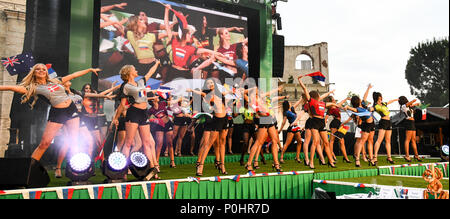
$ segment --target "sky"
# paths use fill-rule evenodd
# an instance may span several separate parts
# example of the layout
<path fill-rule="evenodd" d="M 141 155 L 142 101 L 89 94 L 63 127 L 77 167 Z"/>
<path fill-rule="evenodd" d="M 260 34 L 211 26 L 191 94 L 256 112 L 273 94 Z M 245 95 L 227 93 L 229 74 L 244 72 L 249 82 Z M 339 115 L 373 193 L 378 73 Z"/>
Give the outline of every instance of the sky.
<path fill-rule="evenodd" d="M 288 2 L 278 2 L 277 12 L 281 14 L 283 29 L 277 33 L 285 36 L 285 44 L 306 46 L 322 42 L 328 42 L 328 51 L 330 82 L 336 84 L 331 87 L 336 89 L 335 99 L 342 99 L 346 97 L 349 91 L 363 96 L 370 82 L 375 87 L 370 92 L 368 100 L 372 102 L 372 91 L 382 92 L 384 102 L 395 99 L 402 95 L 411 100 L 416 97 L 411 94 L 409 86 L 405 78 L 405 68 L 410 55 L 409 51 L 420 43 L 434 38 L 441 39 L 449 36 L 449 0 L 379 0 L 375 1 L 363 0 L 288 0 Z M 393 109 L 399 106 L 394 104 L 389 108 Z"/>

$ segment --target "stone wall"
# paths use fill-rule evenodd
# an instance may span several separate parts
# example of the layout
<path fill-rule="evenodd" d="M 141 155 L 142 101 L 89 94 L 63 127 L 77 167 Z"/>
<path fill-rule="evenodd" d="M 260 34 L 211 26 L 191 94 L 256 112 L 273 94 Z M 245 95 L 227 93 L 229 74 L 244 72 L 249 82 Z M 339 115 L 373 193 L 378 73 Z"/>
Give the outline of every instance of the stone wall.
<path fill-rule="evenodd" d="M 18 0 L 6 1 L 0 0 L 0 57 L 10 57 L 22 53 L 25 30 L 25 20 L 26 0 Z M 4 157 L 4 153 L 7 148 L 7 145 L 9 141 L 9 136 L 10 119 L 9 117 L 13 95 L 13 92 L 0 92 L 0 157 Z M 0 68 L 0 85 L 12 85 L 16 84 L 17 76 L 11 76 L 2 65 Z"/>

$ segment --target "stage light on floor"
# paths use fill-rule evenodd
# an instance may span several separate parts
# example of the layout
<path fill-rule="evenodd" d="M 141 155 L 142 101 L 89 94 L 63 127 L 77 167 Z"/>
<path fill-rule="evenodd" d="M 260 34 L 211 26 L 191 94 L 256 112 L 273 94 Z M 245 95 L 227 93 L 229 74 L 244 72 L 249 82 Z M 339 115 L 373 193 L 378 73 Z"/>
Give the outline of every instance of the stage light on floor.
<path fill-rule="evenodd" d="M 133 175 L 139 180 L 150 180 L 152 177 L 156 172 L 154 171 L 155 169 L 150 167 L 149 161 L 145 154 L 144 154 L 140 152 L 135 152 L 130 155 L 129 164 L 130 162 L 129 168 Z"/>
<path fill-rule="evenodd" d="M 68 183 L 70 184 L 68 185 L 84 185 L 89 184 L 88 179 L 94 175 L 95 168 L 93 163 L 92 160 L 88 154 L 84 153 L 78 153 L 70 157 L 66 169 L 66 177 L 67 177 L 72 181 Z"/>
<path fill-rule="evenodd" d="M 119 152 L 114 152 L 109 155 L 108 159 L 105 160 L 102 166 L 102 171 L 104 175 L 109 179 L 105 180 L 109 183 L 121 182 L 125 181 L 124 176 L 127 174 L 128 170 L 128 165 L 127 160 L 124 154 Z"/>

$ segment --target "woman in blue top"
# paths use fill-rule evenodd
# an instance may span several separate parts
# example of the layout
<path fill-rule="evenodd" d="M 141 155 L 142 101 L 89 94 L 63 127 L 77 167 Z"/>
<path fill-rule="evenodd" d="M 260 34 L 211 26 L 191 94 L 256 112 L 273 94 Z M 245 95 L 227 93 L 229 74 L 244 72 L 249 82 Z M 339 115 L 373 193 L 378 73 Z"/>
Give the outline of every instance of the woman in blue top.
<path fill-rule="evenodd" d="M 372 87 L 370 83 L 364 95 L 363 102 L 357 95 L 351 98 L 351 105 L 354 107 L 346 106 L 346 108 L 354 112 L 359 114 L 360 119 L 362 120 L 361 131 L 361 139 L 358 144 L 355 144 L 355 159 L 356 159 L 355 163 L 356 167 L 360 167 L 360 162 L 359 158 L 362 148 L 367 140 L 368 144 L 367 146 L 369 155 L 369 166 L 376 166 L 376 162 L 374 161 L 373 152 L 373 142 L 375 131 L 375 125 L 374 120 L 372 116 L 372 112 L 374 111 L 373 107 L 367 107 L 368 104 L 362 104 L 367 102 L 368 93 Z"/>
<path fill-rule="evenodd" d="M 295 103 L 291 108 L 289 101 L 285 100 L 283 103 L 283 115 L 284 115 L 282 124 L 279 129 L 277 133 L 281 133 L 287 120 L 289 122 L 289 126 L 287 130 L 287 135 L 285 143 L 281 153 L 280 163 L 284 163 L 284 155 L 287 149 L 291 143 L 294 137 L 297 142 L 297 152 L 295 160 L 299 163 L 301 163 L 299 156 L 302 145 L 301 131 L 297 123 L 299 118 L 296 113 L 295 110 L 301 103 L 302 99 L 301 99 Z"/>

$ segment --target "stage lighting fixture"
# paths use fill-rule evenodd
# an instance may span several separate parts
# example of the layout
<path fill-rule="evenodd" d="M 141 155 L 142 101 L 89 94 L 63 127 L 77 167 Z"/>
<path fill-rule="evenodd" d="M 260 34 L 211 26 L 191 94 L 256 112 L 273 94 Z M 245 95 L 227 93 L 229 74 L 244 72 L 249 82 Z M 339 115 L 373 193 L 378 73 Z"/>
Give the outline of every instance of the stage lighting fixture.
<path fill-rule="evenodd" d="M 155 173 L 156 168 L 151 168 L 149 162 L 149 161 L 145 154 L 144 154 L 140 152 L 135 152 L 130 155 L 129 162 L 130 163 L 129 168 L 132 174 L 139 180 L 150 180 Z"/>
<path fill-rule="evenodd" d="M 441 148 L 442 153 L 446 156 L 449 156 L 449 146 L 447 145 L 443 145 Z"/>
<path fill-rule="evenodd" d="M 102 171 L 104 175 L 109 179 L 105 180 L 110 183 L 121 182 L 125 181 L 124 178 L 128 171 L 128 165 L 127 160 L 124 154 L 120 152 L 112 152 L 108 157 L 103 163 L 102 167 Z"/>
<path fill-rule="evenodd" d="M 94 175 L 95 168 L 92 160 L 88 154 L 84 153 L 78 153 L 70 157 L 66 169 L 66 177 L 67 177 L 72 181 L 68 184 L 70 185 L 84 185 L 89 184 L 88 179 Z"/>

